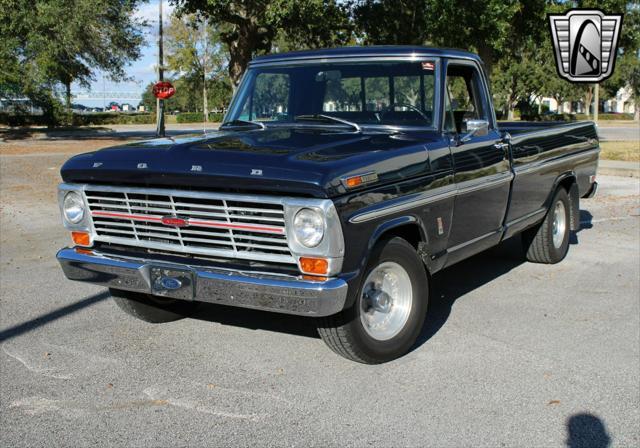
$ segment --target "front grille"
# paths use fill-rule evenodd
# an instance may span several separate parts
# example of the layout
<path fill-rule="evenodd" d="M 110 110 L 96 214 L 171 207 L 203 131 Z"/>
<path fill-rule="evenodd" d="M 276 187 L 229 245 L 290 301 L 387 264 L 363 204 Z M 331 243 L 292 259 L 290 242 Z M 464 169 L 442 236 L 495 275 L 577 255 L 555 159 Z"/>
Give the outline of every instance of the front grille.
<path fill-rule="evenodd" d="M 92 217 L 95 241 L 191 254 L 282 263 L 296 263 L 287 244 L 283 206 L 280 202 L 259 197 L 248 197 L 229 195 L 161 190 L 90 186 L 85 188 L 84 193 Z M 178 218 L 184 226 L 177 226 L 169 218 Z"/>

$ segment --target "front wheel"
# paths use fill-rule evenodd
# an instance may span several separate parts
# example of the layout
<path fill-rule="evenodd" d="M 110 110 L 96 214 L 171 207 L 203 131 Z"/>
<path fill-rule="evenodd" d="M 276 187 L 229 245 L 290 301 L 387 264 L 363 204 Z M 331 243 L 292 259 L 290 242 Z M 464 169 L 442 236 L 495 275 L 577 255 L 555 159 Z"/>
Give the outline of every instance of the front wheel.
<path fill-rule="evenodd" d="M 523 243 L 525 247 L 527 260 L 538 263 L 552 264 L 557 263 L 564 259 L 568 251 L 570 232 L 570 201 L 566 190 L 560 187 L 554 196 L 546 216 L 542 223 L 538 226 L 524 232 L 523 237 Z"/>
<path fill-rule="evenodd" d="M 165 323 L 181 319 L 191 314 L 195 305 L 194 302 L 185 301 L 155 296 L 148 294 L 113 289 L 109 289 L 110 293 L 118 307 L 126 313 L 140 320 L 151 323 Z"/>
<path fill-rule="evenodd" d="M 428 298 L 428 282 L 424 265 L 413 247 L 404 239 L 395 237 L 377 244 L 373 251 L 354 304 L 349 308 L 335 315 L 318 320 L 318 332 L 326 344 L 334 351 L 344 357 L 359 362 L 370 364 L 383 363 L 404 355 L 415 342 L 421 331 L 426 313 Z"/>

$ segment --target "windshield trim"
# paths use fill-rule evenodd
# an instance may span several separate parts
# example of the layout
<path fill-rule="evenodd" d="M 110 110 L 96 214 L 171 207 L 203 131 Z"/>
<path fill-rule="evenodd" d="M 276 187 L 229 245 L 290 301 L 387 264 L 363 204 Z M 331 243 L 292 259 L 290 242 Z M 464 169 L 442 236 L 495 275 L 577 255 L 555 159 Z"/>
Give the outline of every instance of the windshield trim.
<path fill-rule="evenodd" d="M 318 65 L 350 63 L 392 62 L 434 62 L 435 66 L 434 71 L 434 90 L 435 90 L 432 122 L 431 126 L 401 125 L 391 125 L 368 123 L 357 123 L 362 129 L 372 127 L 406 129 L 411 128 L 427 130 L 441 129 L 442 114 L 443 66 L 443 58 L 426 54 L 405 54 L 403 55 L 378 57 L 371 55 L 356 57 L 334 57 L 322 58 L 274 61 L 272 60 L 263 62 L 257 61 L 252 61 L 243 75 L 233 96 L 223 121 L 229 121 L 232 116 L 237 115 L 242 105 L 240 100 L 248 89 L 252 87 L 250 80 L 252 70 L 263 70 L 271 67 L 281 69 L 289 66 L 294 67 L 302 65 Z M 275 124 L 274 122 L 259 121 L 267 126 Z M 281 121 L 280 124 L 293 123 Z"/>

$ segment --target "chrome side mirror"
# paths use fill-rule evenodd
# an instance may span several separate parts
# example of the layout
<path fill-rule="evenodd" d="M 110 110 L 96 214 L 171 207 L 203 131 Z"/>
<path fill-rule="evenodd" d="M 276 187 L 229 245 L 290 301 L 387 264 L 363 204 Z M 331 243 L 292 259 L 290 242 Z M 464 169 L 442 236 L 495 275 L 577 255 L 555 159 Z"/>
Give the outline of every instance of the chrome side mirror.
<path fill-rule="evenodd" d="M 466 133 L 460 140 L 461 142 L 465 142 L 470 140 L 473 136 L 484 136 L 488 134 L 489 130 L 489 122 L 486 120 L 474 119 L 470 119 L 465 122 L 466 126 Z"/>

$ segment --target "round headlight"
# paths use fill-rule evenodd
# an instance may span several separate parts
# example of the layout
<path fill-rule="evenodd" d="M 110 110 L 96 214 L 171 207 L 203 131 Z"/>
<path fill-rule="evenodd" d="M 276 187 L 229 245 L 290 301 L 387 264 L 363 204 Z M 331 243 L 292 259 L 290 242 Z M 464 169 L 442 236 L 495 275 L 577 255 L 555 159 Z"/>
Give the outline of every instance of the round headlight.
<path fill-rule="evenodd" d="M 65 219 L 72 224 L 76 224 L 80 222 L 84 217 L 85 211 L 84 206 L 84 202 L 80 194 L 74 191 L 70 191 L 65 195 L 63 203 L 63 211 Z"/>
<path fill-rule="evenodd" d="M 322 214 L 317 211 L 303 207 L 295 216 L 293 222 L 294 231 L 296 239 L 303 245 L 310 248 L 318 245 L 321 241 L 324 235 L 324 220 Z"/>

